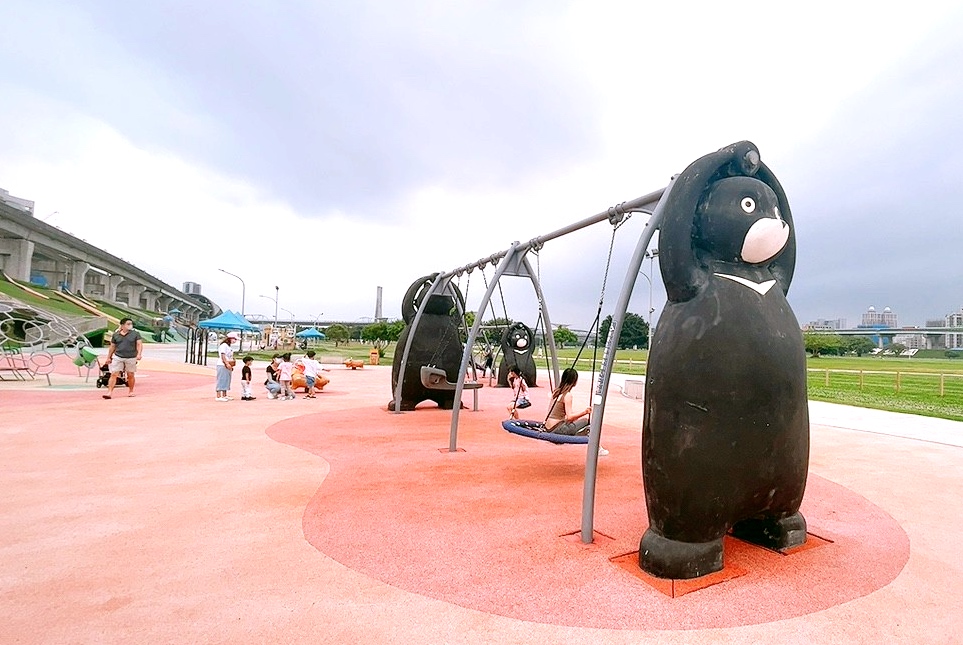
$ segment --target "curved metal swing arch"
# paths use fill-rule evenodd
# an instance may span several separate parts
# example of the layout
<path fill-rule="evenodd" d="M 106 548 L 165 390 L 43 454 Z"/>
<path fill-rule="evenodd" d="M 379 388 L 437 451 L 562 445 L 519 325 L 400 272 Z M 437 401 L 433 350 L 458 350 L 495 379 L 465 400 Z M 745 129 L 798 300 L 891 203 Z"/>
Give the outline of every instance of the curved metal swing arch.
<path fill-rule="evenodd" d="M 503 255 L 497 265 L 493 278 L 490 282 L 479 306 L 479 311 L 484 311 L 488 306 L 495 289 L 504 274 L 522 277 L 528 277 L 531 281 L 537 297 L 545 325 L 552 369 L 556 382 L 558 378 L 558 357 L 548 310 L 540 284 L 533 271 L 527 257 L 527 252 L 533 248 L 532 241 L 524 246 L 516 241 Z M 471 355 L 471 350 L 481 326 L 482 317 L 477 315 L 466 342 L 459 371 L 459 377 L 455 392 L 455 401 L 459 401 L 464 388 L 464 378 Z M 457 431 L 460 408 L 457 404 L 452 410 L 450 433 L 449 452 L 457 451 Z"/>
<path fill-rule="evenodd" d="M 419 306 L 411 325 L 416 328 L 429 296 L 444 289 L 450 279 L 488 264 L 497 264 L 495 274 L 479 306 L 480 312 L 488 307 L 498 280 L 512 267 L 516 270 L 521 264 L 535 287 L 543 312 L 547 338 L 553 363 L 552 367 L 556 383 L 558 379 L 557 350 L 547 308 L 538 279 L 534 275 L 527 260 L 528 250 L 541 249 L 545 242 L 606 220 L 615 225 L 628 213 L 641 212 L 651 214 L 629 263 L 620 295 L 614 311 L 592 401 L 592 412 L 584 478 L 581 531 L 581 541 L 586 544 L 593 542 L 594 502 L 596 486 L 598 453 L 604 409 L 618 339 L 635 283 L 649 244 L 662 219 L 661 205 L 672 186 L 673 178 L 666 187 L 610 208 L 606 211 L 525 243 L 514 242 L 510 248 L 450 272 L 438 274 Z M 449 451 L 457 452 L 457 427 L 465 377 L 473 343 L 481 325 L 481 317 L 476 317 L 465 346 L 455 391 L 456 404 L 452 410 Z M 400 400 L 404 369 L 395 392 L 396 411 L 400 413 Z M 402 365 L 407 364 L 413 332 L 409 337 L 403 352 Z"/>
<path fill-rule="evenodd" d="M 532 250 L 540 250 L 545 243 L 581 229 L 606 220 L 614 226 L 621 222 L 627 214 L 637 212 L 653 213 L 667 189 L 663 188 L 610 208 L 603 212 L 524 243 L 515 241 L 510 248 L 438 277 L 451 277 L 490 264 L 497 264 L 495 273 L 479 306 L 479 311 L 483 311 L 488 307 L 497 284 L 504 274 L 528 277 L 532 282 L 544 317 L 543 321 L 551 360 L 554 381 L 558 382 L 559 374 L 556 342 L 547 305 L 539 282 L 528 261 L 527 253 Z M 481 324 L 481 317 L 477 317 L 467 340 L 460 367 L 458 381 L 456 385 L 455 400 L 460 401 L 471 349 Z M 460 406 L 453 407 L 450 431 L 449 452 L 457 451 L 457 430 Z M 646 246 L 651 238 L 651 218 L 646 226 L 647 238 L 643 232 Z M 594 495 L 594 480 L 596 464 L 592 464 L 592 490 Z M 594 445 L 597 459 L 598 439 L 596 435 Z M 619 319 L 619 328 L 624 317 L 624 308 Z M 597 436 L 600 431 L 600 425 L 593 431 Z M 610 374 L 606 374 L 606 387 Z M 603 378 L 600 370 L 599 381 Z M 603 368 L 606 361 L 603 355 Z"/>
<path fill-rule="evenodd" d="M 637 207 L 637 210 L 651 214 L 628 265 L 625 279 L 613 313 L 605 348 L 593 395 L 589 437 L 583 486 L 582 520 L 580 534 L 581 542 L 587 544 L 593 542 L 594 530 L 594 507 L 597 473 L 598 452 L 605 404 L 607 397 L 615 353 L 630 299 L 647 250 L 655 231 L 659 229 L 663 215 L 663 206 L 675 180 L 674 176 L 665 188 L 649 195 L 657 198 Z"/>

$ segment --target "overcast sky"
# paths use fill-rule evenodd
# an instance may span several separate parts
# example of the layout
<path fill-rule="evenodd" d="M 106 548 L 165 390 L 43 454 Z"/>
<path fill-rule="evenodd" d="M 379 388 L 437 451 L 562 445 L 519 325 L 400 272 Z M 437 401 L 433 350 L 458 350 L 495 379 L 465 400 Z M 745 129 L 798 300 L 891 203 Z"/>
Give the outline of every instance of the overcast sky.
<path fill-rule="evenodd" d="M 0 11 L 0 187 L 36 203 L 36 216 L 139 266 L 176 287 L 193 280 L 221 307 L 241 310 L 241 284 L 218 268 L 240 275 L 246 286 L 245 313 L 273 316 L 276 285 L 281 317 L 357 320 L 374 315 L 376 287 L 384 287 L 384 315 L 398 318 L 400 299 L 410 282 L 433 271 L 447 271 L 599 213 L 608 207 L 662 187 L 692 160 L 735 141 L 751 139 L 787 190 L 797 227 L 798 261 L 789 297 L 801 324 L 819 318 L 846 318 L 852 327 L 868 306 L 892 307 L 902 324 L 920 324 L 963 307 L 963 225 L 959 222 L 963 195 L 963 10 L 958 2 L 667 3 L 514 1 L 508 2 L 134 2 L 79 0 L 3 0 Z M 605 222 L 547 244 L 540 256 L 541 277 L 553 321 L 587 329 L 597 310 L 611 230 Z M 603 316 L 612 310 L 645 219 L 636 215 L 617 233 Z M 505 280 L 506 313 L 535 326 L 533 296 L 526 284 Z M 630 310 L 646 317 L 651 290 L 645 277 L 638 280 Z M 657 317 L 665 298 L 656 263 L 651 296 Z M 478 272 L 467 285 L 469 309 L 485 290 Z"/>

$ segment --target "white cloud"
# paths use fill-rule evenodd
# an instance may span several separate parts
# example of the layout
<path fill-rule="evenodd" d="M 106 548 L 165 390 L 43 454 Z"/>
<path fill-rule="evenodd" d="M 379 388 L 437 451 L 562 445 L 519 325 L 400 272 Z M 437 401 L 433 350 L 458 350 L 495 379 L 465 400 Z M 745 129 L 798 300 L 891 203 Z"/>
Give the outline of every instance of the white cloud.
<path fill-rule="evenodd" d="M 186 279 L 202 283 L 205 293 L 225 307 L 240 309 L 239 284 L 220 267 L 245 278 L 247 312 L 273 311 L 273 304 L 256 297 L 280 287 L 281 305 L 303 318 L 319 314 L 350 319 L 373 315 L 376 286 L 385 287 L 385 314 L 394 317 L 407 284 L 426 273 L 455 268 L 666 185 L 670 176 L 707 151 L 749 137 L 790 190 L 804 192 L 820 159 L 810 148 L 864 91 L 885 82 L 937 25 L 954 17 L 954 2 L 931 4 L 924 10 L 894 12 L 872 3 L 810 3 L 803 9 L 769 3 L 659 5 L 593 1 L 572 3 L 563 10 L 539 3 L 472 11 L 442 3 L 380 20 L 345 10 L 339 25 L 357 30 L 365 44 L 342 69 L 337 61 L 303 60 L 303 54 L 320 50 L 292 37 L 269 51 L 247 50 L 243 73 L 204 80 L 207 73 L 231 68 L 231 59 L 210 61 L 156 48 L 168 31 L 160 24 L 139 43 L 111 28 L 137 23 L 134 6 L 112 24 L 104 14 L 47 4 L 13 3 L 21 29 L 0 48 L 0 69 L 9 80 L 0 87 L 0 186 L 37 203 L 38 217 L 57 211 L 48 222 L 125 258 L 177 287 Z M 608 232 L 592 230 L 553 242 L 543 251 L 543 278 L 555 321 L 587 326 L 594 315 Z M 348 179 L 315 191 L 318 136 L 329 143 Z M 620 234 L 607 301 L 615 300 L 640 224 Z M 298 35 L 326 17 L 310 6 L 297 26 L 276 15 L 264 30 Z M 647 282 L 640 280 L 632 306 L 648 307 Z M 352 102 L 390 98 L 402 112 Z M 252 67 L 264 62 L 262 71 L 289 62 L 281 81 Z M 250 16 L 237 12 L 230 29 L 243 31 Z M 186 49 L 195 57 L 214 54 L 197 43 Z M 943 151 L 934 152 L 936 168 L 951 168 Z M 323 80 L 342 73 L 346 81 L 331 87 Z M 227 56 L 243 44 L 232 42 L 217 54 Z M 524 311 L 524 288 L 513 305 Z M 327 114 L 320 96 L 338 108 Z M 662 299 L 656 276 L 654 301 Z"/>

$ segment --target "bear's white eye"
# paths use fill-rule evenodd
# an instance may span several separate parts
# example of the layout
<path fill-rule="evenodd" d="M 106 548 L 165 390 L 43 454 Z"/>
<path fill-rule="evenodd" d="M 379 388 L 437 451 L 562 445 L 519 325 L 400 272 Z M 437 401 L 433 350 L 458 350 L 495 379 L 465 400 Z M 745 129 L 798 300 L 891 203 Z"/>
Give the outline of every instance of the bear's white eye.
<path fill-rule="evenodd" d="M 752 198 L 748 197 L 744 197 L 741 202 L 741 206 L 745 213 L 752 213 L 755 209 L 756 204 Z"/>

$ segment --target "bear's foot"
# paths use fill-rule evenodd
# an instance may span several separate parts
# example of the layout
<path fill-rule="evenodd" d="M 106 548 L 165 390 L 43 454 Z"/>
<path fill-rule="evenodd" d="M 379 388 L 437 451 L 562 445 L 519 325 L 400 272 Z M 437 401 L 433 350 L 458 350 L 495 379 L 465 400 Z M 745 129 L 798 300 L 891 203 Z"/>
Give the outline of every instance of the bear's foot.
<path fill-rule="evenodd" d="M 736 523 L 732 529 L 733 536 L 742 540 L 753 543 L 772 550 L 781 550 L 803 545 L 806 540 L 806 522 L 802 514 L 798 512 L 787 517 L 779 518 L 750 518 Z"/>
<path fill-rule="evenodd" d="M 678 579 L 690 579 L 700 577 L 721 570 L 723 566 L 723 538 L 703 543 L 691 543 L 672 540 L 659 535 L 650 528 L 646 530 L 640 542 L 639 555 L 639 564 L 644 571 L 659 578 Z"/>

